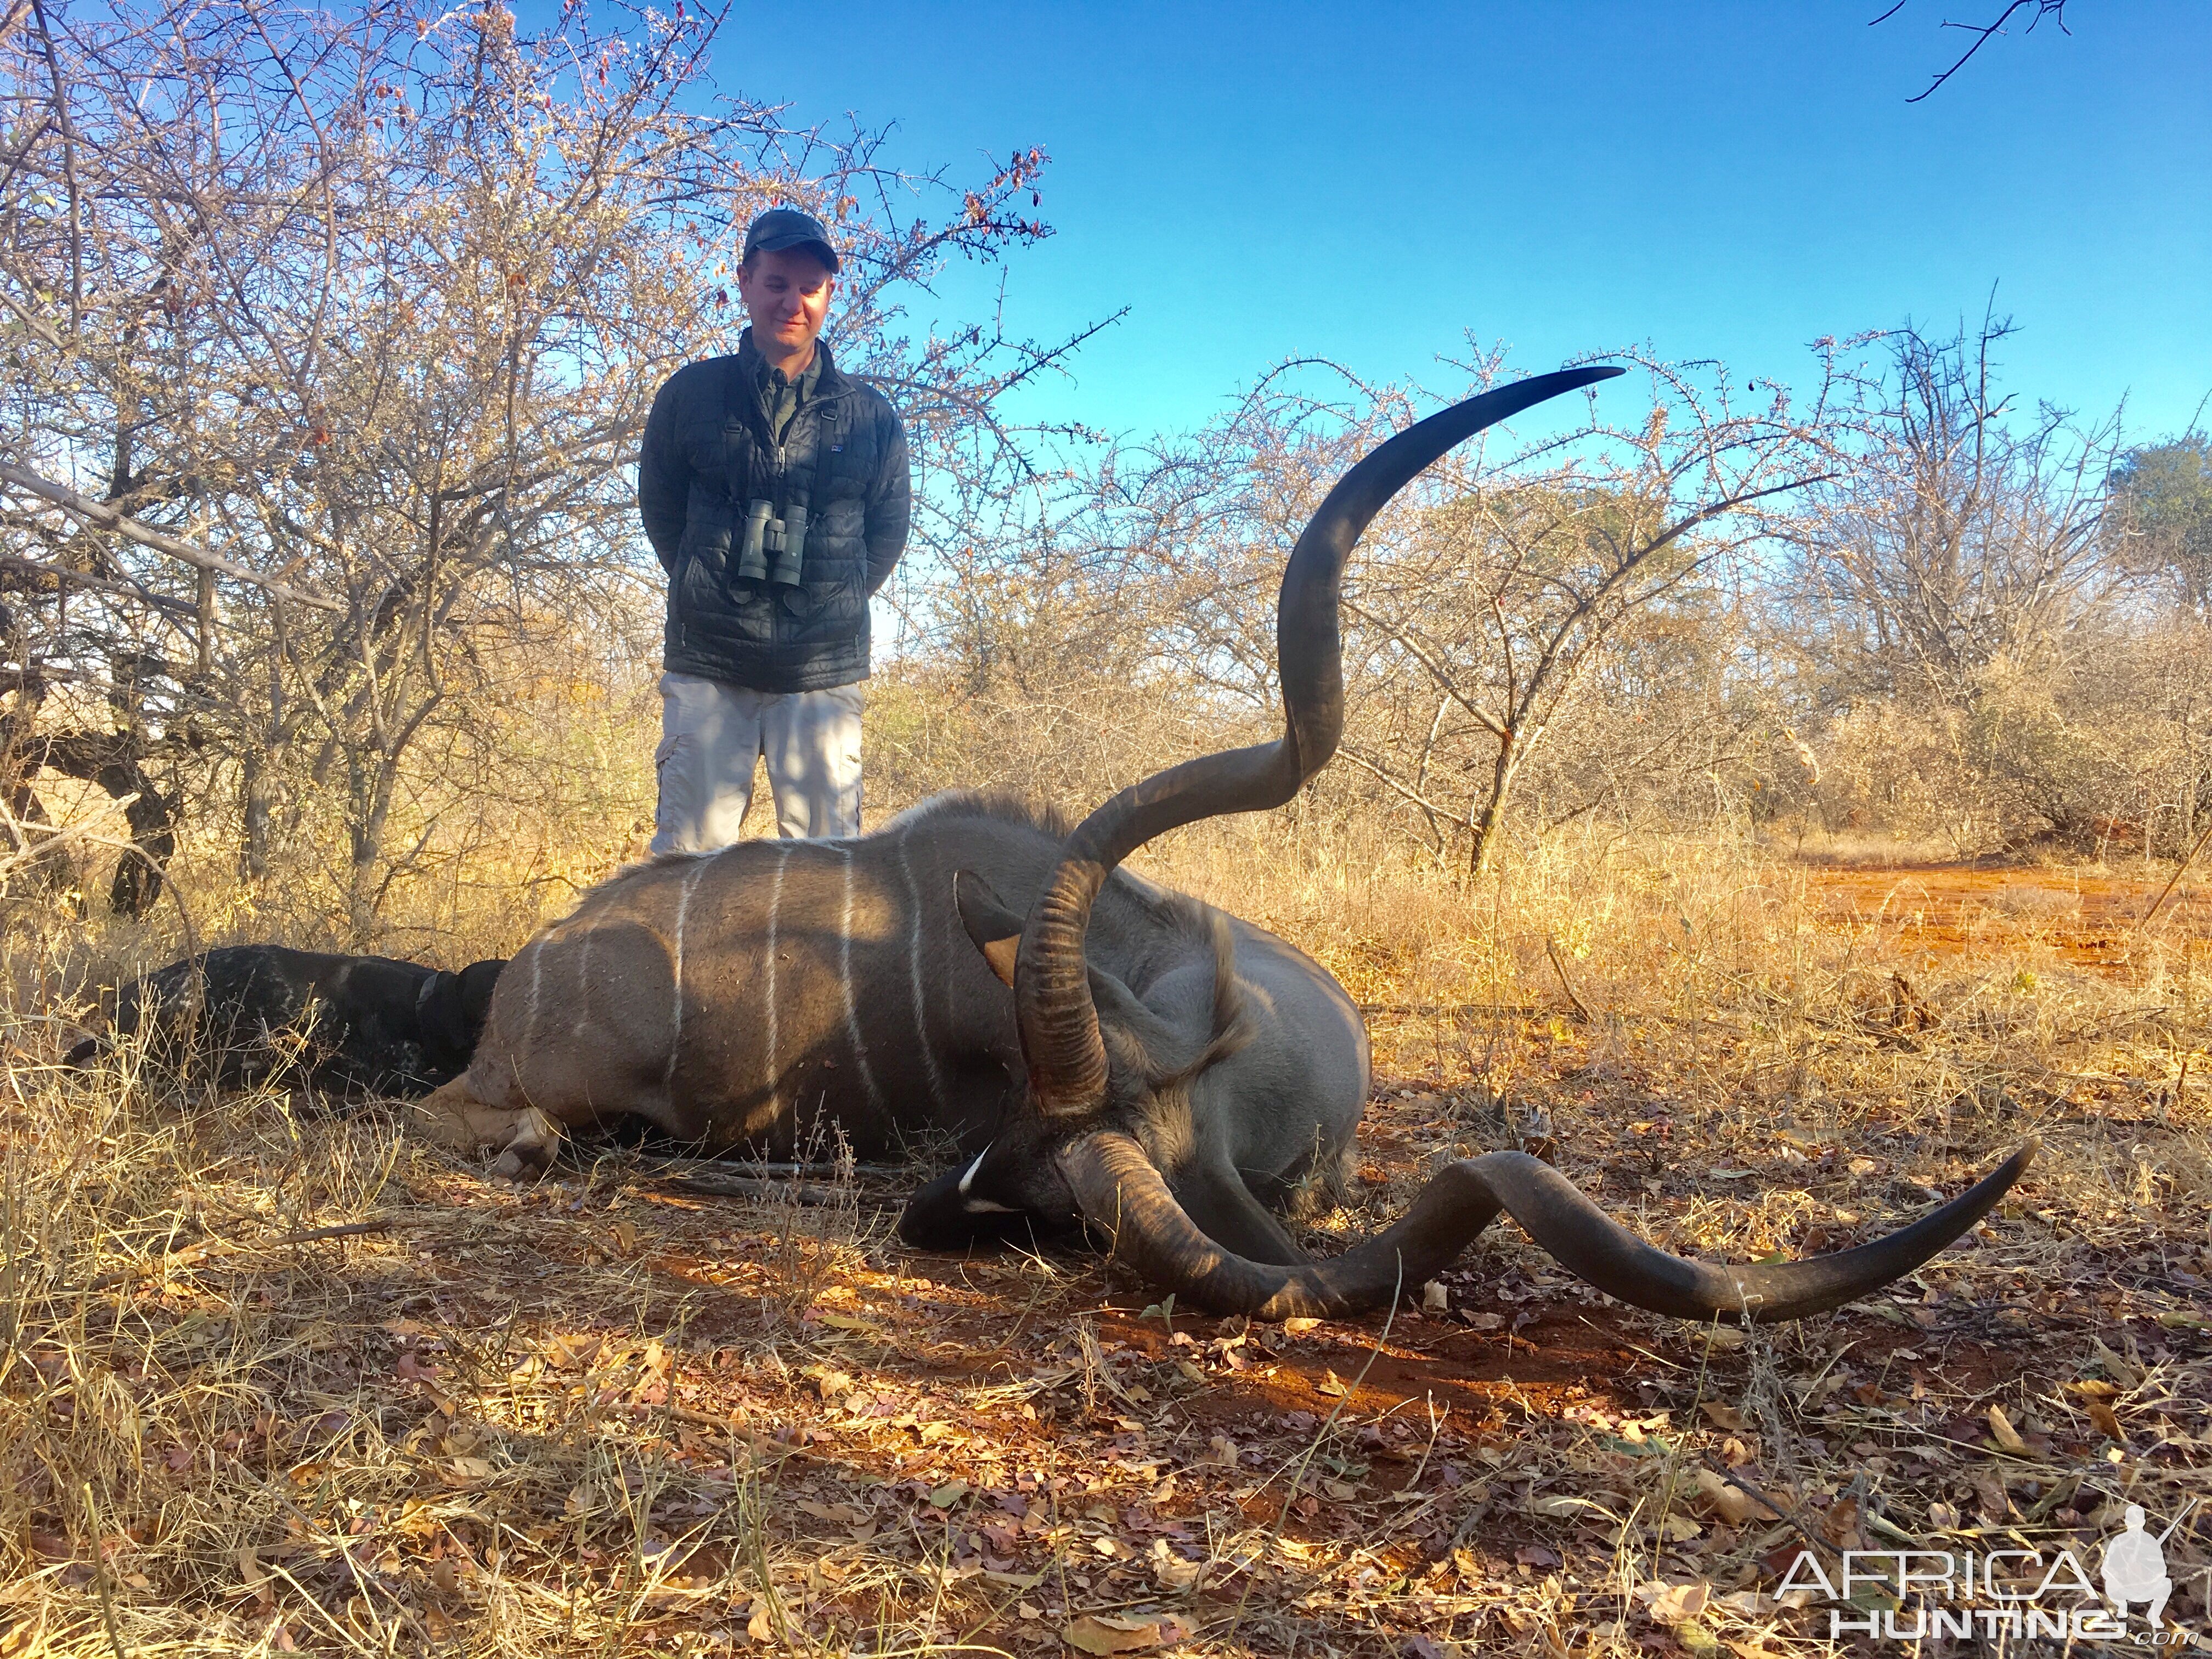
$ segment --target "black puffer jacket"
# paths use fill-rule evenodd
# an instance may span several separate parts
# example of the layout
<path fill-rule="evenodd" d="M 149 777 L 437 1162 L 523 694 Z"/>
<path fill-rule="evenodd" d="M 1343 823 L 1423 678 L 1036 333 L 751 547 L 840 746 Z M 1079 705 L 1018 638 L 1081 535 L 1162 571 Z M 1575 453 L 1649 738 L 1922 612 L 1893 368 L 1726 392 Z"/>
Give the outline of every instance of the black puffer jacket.
<path fill-rule="evenodd" d="M 866 678 L 870 667 L 869 597 L 888 579 L 906 544 L 911 484 L 904 431 L 888 402 L 872 388 L 842 375 L 822 345 L 820 378 L 787 431 L 781 480 L 757 397 L 742 379 L 738 356 L 714 358 L 682 368 L 658 392 L 645 431 L 640 465 L 640 508 L 647 534 L 670 579 L 665 667 L 770 693 L 823 690 Z M 736 580 L 737 543 L 747 500 L 767 495 L 782 508 L 797 491 L 809 498 L 801 585 L 796 591 Z"/>

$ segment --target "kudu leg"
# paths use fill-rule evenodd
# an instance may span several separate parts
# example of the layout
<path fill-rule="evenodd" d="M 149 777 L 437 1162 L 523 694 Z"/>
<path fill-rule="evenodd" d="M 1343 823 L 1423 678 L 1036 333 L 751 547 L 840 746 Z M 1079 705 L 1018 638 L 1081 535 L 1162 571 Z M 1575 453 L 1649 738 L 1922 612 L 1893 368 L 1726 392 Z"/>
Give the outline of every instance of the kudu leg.
<path fill-rule="evenodd" d="M 469 1156 L 488 1150 L 497 1152 L 490 1173 L 500 1177 L 542 1176 L 550 1168 L 563 1133 L 559 1125 L 535 1107 L 505 1108 L 485 1105 L 470 1090 L 470 1074 L 465 1073 L 416 1103 L 416 1109 L 434 1140 Z"/>

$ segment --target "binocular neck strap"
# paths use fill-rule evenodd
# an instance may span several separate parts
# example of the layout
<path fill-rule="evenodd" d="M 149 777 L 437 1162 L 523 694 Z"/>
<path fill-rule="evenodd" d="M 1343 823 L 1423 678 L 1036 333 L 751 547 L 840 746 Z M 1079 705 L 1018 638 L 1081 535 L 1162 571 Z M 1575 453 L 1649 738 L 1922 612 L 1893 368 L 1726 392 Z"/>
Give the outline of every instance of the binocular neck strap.
<path fill-rule="evenodd" d="M 815 445 L 811 469 L 805 473 L 787 473 L 776 479 L 776 495 L 779 516 L 794 504 L 806 508 L 811 520 L 816 517 L 815 503 L 827 501 L 830 456 L 842 443 L 843 399 L 822 400 L 815 422 Z M 803 406 L 793 422 L 793 428 L 807 416 L 808 409 Z"/>
<path fill-rule="evenodd" d="M 741 509 L 750 501 L 763 499 L 772 501 L 779 519 L 794 504 L 805 508 L 811 518 L 816 501 L 827 500 L 830 457 L 842 447 L 846 398 L 813 399 L 820 404 L 815 424 L 815 447 L 811 469 L 795 472 L 776 466 L 775 459 L 785 447 L 761 441 L 763 435 L 743 419 L 741 398 L 749 394 L 734 362 L 726 387 L 726 419 L 744 426 L 753 441 L 744 446 L 742 457 L 732 454 L 726 486 L 730 500 Z M 803 405 L 793 419 L 793 428 L 807 417 L 810 405 Z"/>

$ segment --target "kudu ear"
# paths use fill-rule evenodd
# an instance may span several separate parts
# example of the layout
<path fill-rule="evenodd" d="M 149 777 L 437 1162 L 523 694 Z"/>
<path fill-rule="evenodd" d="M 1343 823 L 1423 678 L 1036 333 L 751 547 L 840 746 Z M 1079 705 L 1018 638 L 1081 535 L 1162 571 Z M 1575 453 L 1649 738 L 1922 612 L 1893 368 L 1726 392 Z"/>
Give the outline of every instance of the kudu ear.
<path fill-rule="evenodd" d="M 461 975 L 447 971 L 438 971 L 422 982 L 415 1002 L 419 1030 L 422 1036 L 434 1040 L 459 1053 L 467 1054 L 474 1045 L 465 1026 L 462 1001 Z"/>
<path fill-rule="evenodd" d="M 954 880 L 956 903 L 963 927 L 993 971 L 1010 988 L 1014 983 L 1018 950 L 1024 920 L 1010 910 L 984 878 L 969 870 L 957 871 Z"/>
<path fill-rule="evenodd" d="M 507 959 L 487 959 L 476 962 L 459 972 L 462 1018 L 466 1033 L 466 1046 L 472 1050 L 486 1023 L 494 990 Z"/>

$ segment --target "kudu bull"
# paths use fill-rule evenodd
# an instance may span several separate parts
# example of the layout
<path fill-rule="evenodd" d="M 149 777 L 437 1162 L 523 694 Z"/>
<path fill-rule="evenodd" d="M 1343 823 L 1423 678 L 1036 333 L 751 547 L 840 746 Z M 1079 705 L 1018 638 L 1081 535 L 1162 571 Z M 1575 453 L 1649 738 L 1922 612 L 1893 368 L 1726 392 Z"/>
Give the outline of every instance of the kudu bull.
<path fill-rule="evenodd" d="M 1672 1316 L 1793 1318 L 1832 1308 L 1913 1268 L 1976 1223 L 2027 1167 L 2032 1142 L 1968 1191 L 1911 1226 L 1856 1249 L 1796 1263 L 1732 1267 L 1671 1257 L 1627 1234 L 1546 1163 L 1510 1152 L 1458 1162 L 1438 1173 L 1395 1226 L 1334 1260 L 1310 1261 L 1279 1219 L 1327 1207 L 1339 1188 L 1369 1086 L 1369 1047 L 1354 1004 L 1317 963 L 1264 930 L 1119 872 L 1121 861 L 1163 831 L 1208 817 L 1281 805 L 1331 757 L 1342 726 L 1337 592 L 1352 544 L 1384 502 L 1448 448 L 1499 419 L 1620 371 L 1589 368 L 1545 375 L 1475 398 L 1425 420 L 1377 447 L 1337 483 L 1294 547 L 1279 595 L 1279 654 L 1287 726 L 1280 741 L 1192 760 L 1124 790 L 1073 830 L 976 795 L 941 798 L 852 842 L 746 842 L 710 854 L 668 856 L 615 876 L 528 945 L 498 981 L 488 1030 L 470 1072 L 424 1103 L 448 1139 L 506 1147 L 498 1168 L 513 1173 L 549 1155 L 562 1127 L 634 1112 L 682 1142 L 783 1156 L 827 1120 L 870 1158 L 933 1137 L 957 1140 L 961 1161 L 911 1199 L 900 1225 L 910 1243 L 950 1249 L 1013 1229 L 1096 1229 L 1135 1269 L 1190 1304 L 1268 1317 L 1358 1311 L 1413 1292 L 1503 1210 L 1565 1266 L 1620 1300 Z"/>

